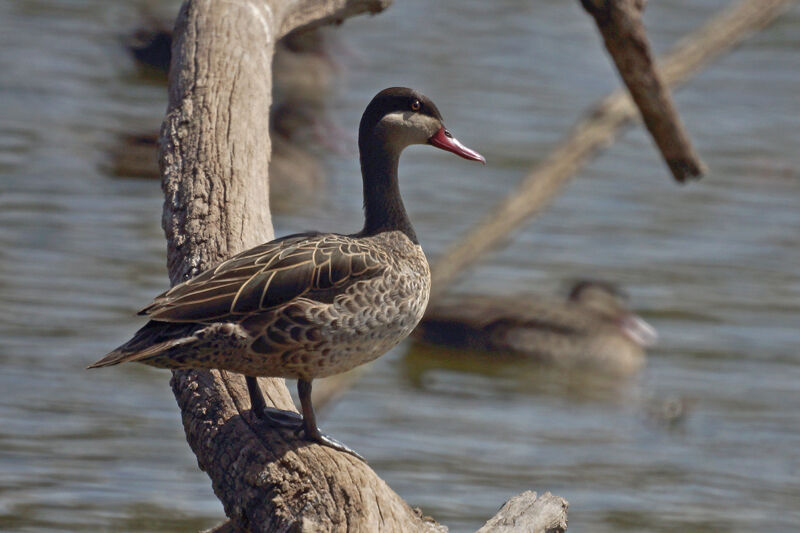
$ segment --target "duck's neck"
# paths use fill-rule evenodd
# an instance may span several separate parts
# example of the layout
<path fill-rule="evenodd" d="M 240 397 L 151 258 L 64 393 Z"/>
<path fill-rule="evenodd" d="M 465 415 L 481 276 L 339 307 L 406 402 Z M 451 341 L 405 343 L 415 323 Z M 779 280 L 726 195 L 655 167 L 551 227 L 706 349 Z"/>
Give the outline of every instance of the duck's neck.
<path fill-rule="evenodd" d="M 389 149 L 386 143 L 377 138 L 371 136 L 366 139 L 362 138 L 359 143 L 363 184 L 365 224 L 361 234 L 365 236 L 369 236 L 388 231 L 402 231 L 413 243 L 418 244 L 417 237 L 409 219 L 400 194 L 398 182 L 398 173 L 399 151 Z"/>

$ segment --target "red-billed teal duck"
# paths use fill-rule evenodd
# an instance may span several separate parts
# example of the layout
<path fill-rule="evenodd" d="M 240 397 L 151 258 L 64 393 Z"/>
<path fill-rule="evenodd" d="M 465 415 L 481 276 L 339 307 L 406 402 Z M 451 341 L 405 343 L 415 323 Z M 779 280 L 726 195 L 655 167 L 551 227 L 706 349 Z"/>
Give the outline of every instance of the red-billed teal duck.
<path fill-rule="evenodd" d="M 406 88 L 389 88 L 377 94 L 366 108 L 359 126 L 359 145 L 363 186 L 365 221 L 363 231 L 350 235 L 330 233 L 303 233 L 280 238 L 241 253 L 156 297 L 153 303 L 140 312 L 151 320 L 127 342 L 88 368 L 135 362 L 171 369 L 210 368 L 243 373 L 247 378 L 252 406 L 258 416 L 278 424 L 298 426 L 309 440 L 354 453 L 318 430 L 311 400 L 311 380 L 340 373 L 379 357 L 411 332 L 425 312 L 430 288 L 430 269 L 401 199 L 398 183 L 398 163 L 401 152 L 409 145 L 429 144 L 471 160 L 485 162 L 481 155 L 464 146 L 446 130 L 436 105 L 417 91 Z M 255 378 L 260 376 L 297 378 L 302 418 L 267 409 Z"/>
<path fill-rule="evenodd" d="M 566 301 L 555 301 L 527 295 L 496 298 L 485 296 L 453 297 L 451 301 L 434 307 L 428 311 L 414 334 L 415 338 L 430 343 L 494 354 L 507 358 L 516 358 L 545 363 L 568 369 L 589 369 L 615 375 L 628 375 L 637 372 L 644 364 L 644 348 L 654 343 L 657 337 L 655 329 L 642 319 L 628 310 L 622 295 L 615 287 L 607 283 L 595 281 L 581 281 L 574 285 Z"/>

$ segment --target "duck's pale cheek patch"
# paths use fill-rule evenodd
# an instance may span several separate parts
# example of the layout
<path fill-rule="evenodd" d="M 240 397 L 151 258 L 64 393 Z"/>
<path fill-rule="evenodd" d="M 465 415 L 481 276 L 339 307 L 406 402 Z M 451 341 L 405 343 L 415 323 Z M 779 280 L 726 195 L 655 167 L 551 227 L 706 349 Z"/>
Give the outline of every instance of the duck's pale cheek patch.
<path fill-rule="evenodd" d="M 390 129 L 396 128 L 397 129 L 403 129 L 413 113 L 409 112 L 405 112 L 395 111 L 384 116 L 379 123 L 383 128 Z"/>
<path fill-rule="evenodd" d="M 438 120 L 426 115 L 407 111 L 395 111 L 384 116 L 380 121 L 378 125 L 380 130 L 382 130 L 387 139 L 397 146 L 403 147 L 415 144 L 425 144 L 430 137 L 436 133 L 441 126 Z"/>

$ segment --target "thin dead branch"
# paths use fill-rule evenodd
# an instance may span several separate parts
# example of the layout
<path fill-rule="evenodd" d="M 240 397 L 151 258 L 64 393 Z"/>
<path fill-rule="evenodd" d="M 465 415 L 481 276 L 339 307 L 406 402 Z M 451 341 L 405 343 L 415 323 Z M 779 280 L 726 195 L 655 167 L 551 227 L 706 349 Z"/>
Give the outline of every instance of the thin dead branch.
<path fill-rule="evenodd" d="M 605 45 L 642 116 L 644 122 L 676 180 L 682 183 L 689 179 L 698 179 L 706 170 L 695 151 L 677 112 L 669 90 L 663 81 L 660 72 L 656 67 L 641 17 L 645 2 L 641 0 L 580 0 L 586 11 L 592 15 L 604 39 Z"/>
<path fill-rule="evenodd" d="M 454 280 L 493 248 L 507 242 L 509 234 L 539 213 L 590 158 L 612 143 L 622 128 L 637 118 L 639 111 L 627 91 L 619 89 L 599 101 L 546 158 L 529 172 L 514 191 L 485 217 L 440 256 L 433 266 L 432 301 L 445 292 Z M 766 26 L 797 0 L 744 0 L 724 10 L 703 26 L 682 40 L 660 61 L 660 69 L 667 86 L 678 86 L 709 63 L 742 42 L 751 33 Z"/>

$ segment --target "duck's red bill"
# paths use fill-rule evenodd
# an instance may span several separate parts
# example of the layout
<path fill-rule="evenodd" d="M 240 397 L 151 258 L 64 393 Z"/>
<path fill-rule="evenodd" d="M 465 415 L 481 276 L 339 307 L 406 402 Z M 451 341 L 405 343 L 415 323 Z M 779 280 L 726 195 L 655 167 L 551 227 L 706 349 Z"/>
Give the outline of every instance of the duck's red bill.
<path fill-rule="evenodd" d="M 654 327 L 635 314 L 627 314 L 620 320 L 620 327 L 622 331 L 629 339 L 643 347 L 653 346 L 658 340 L 658 334 Z"/>
<path fill-rule="evenodd" d="M 436 147 L 453 153 L 469 160 L 478 161 L 485 164 L 485 158 L 477 152 L 468 148 L 461 143 L 454 137 L 442 126 L 439 131 L 428 140 L 428 143 Z"/>

